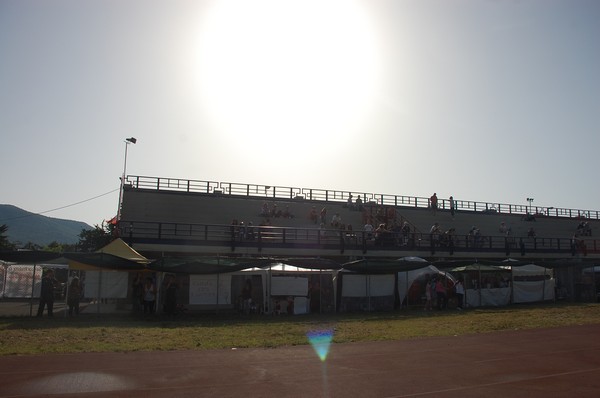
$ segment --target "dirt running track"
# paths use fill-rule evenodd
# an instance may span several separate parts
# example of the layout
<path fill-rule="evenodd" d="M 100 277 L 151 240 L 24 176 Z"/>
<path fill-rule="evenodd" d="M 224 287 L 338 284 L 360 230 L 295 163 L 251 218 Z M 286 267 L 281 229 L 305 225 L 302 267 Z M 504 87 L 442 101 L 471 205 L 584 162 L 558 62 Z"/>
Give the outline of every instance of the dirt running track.
<path fill-rule="evenodd" d="M 432 338 L 406 341 L 378 342 L 332 345 L 326 360 L 322 362 L 310 345 L 273 349 L 241 349 L 201 351 L 110 353 L 0 357 L 0 397 L 64 396 L 77 397 L 359 397 L 528 397 L 600 397 L 600 325 L 548 329 L 504 332 L 456 337 Z"/>

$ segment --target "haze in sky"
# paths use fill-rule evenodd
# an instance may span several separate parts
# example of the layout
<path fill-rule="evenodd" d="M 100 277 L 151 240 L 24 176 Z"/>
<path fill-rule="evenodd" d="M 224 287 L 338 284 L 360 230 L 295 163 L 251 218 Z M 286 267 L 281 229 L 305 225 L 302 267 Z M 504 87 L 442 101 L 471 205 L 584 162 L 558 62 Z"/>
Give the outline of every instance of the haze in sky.
<path fill-rule="evenodd" d="M 127 174 L 160 177 L 369 192 L 429 197 L 435 191 L 440 198 L 521 204 L 533 196 L 534 205 L 599 210 L 598 153 L 600 143 L 600 2 L 595 0 L 355 0 L 152 1 L 142 0 L 0 0 L 0 203 L 11 204 L 36 213 L 60 208 L 45 215 L 97 224 L 116 216 L 126 137 L 137 137 L 137 144 L 128 147 Z"/>

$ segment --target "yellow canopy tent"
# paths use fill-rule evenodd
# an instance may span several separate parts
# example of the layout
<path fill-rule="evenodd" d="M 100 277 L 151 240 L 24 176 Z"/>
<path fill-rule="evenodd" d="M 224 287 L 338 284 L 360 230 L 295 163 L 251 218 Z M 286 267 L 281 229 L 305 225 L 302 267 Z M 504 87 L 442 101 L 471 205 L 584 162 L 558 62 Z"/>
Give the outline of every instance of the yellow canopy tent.
<path fill-rule="evenodd" d="M 64 256 L 68 259 L 69 268 L 73 270 L 95 271 L 110 270 L 133 271 L 143 271 L 146 265 L 153 261 L 148 259 L 139 253 L 119 238 L 93 253 L 70 253 Z"/>

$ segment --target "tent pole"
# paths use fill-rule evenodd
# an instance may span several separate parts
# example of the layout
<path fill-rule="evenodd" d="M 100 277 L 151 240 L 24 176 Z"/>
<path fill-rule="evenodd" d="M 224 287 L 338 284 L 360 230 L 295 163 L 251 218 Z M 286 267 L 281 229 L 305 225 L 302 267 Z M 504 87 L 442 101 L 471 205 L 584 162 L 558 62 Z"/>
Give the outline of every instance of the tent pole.
<path fill-rule="evenodd" d="M 546 275 L 546 269 L 544 266 L 544 271 L 543 286 L 542 297 L 542 301 L 545 301 L 545 291 L 546 277 L 545 279 Z"/>
<path fill-rule="evenodd" d="M 220 313 L 219 312 L 219 289 L 220 275 L 221 274 L 217 273 L 217 278 L 216 295 L 216 314 Z"/>
<path fill-rule="evenodd" d="M 481 273 L 480 264 L 478 264 L 478 278 L 479 296 L 479 307 L 483 306 L 482 305 L 482 288 Z"/>
<path fill-rule="evenodd" d="M 97 298 L 97 312 L 99 315 L 100 311 L 101 291 L 102 279 L 102 271 L 98 271 L 98 279 Z"/>
<path fill-rule="evenodd" d="M 408 269 L 406 272 L 405 270 L 406 287 L 406 291 L 405 289 L 406 295 L 406 308 L 408 311 L 409 299 L 409 290 L 408 273 Z M 402 304 L 401 302 L 401 306 L 402 308 Z"/>
<path fill-rule="evenodd" d="M 33 316 L 33 297 L 35 284 L 35 280 L 36 270 L 37 264 L 34 263 L 33 275 L 32 280 L 31 292 L 30 299 L 30 317 Z"/>
<path fill-rule="evenodd" d="M 322 312 L 322 270 L 320 267 L 319 272 L 319 305 L 320 303 L 319 310 L 319 314 L 323 313 Z"/>
<path fill-rule="evenodd" d="M 2 298 L 5 298 L 6 285 L 7 281 L 7 276 L 8 264 L 3 263 L 4 272 L 3 285 L 2 294 Z M 33 294 L 33 291 L 32 292 Z"/>

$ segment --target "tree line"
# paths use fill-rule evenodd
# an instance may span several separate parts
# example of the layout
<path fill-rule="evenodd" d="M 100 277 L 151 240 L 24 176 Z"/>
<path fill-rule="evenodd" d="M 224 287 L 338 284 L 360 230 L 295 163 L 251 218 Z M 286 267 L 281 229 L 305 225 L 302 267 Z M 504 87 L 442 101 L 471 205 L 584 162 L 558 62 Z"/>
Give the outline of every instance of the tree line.
<path fill-rule="evenodd" d="M 7 235 L 9 227 L 5 224 L 0 225 L 0 251 L 28 250 L 35 251 L 47 251 L 60 253 L 67 252 L 93 252 L 105 246 L 114 239 L 116 226 L 111 223 L 107 223 L 103 221 L 100 225 L 96 224 L 92 229 L 82 229 L 78 236 L 79 240 L 76 244 L 61 243 L 54 241 L 44 246 L 31 242 L 25 244 L 21 244 L 10 241 Z"/>

